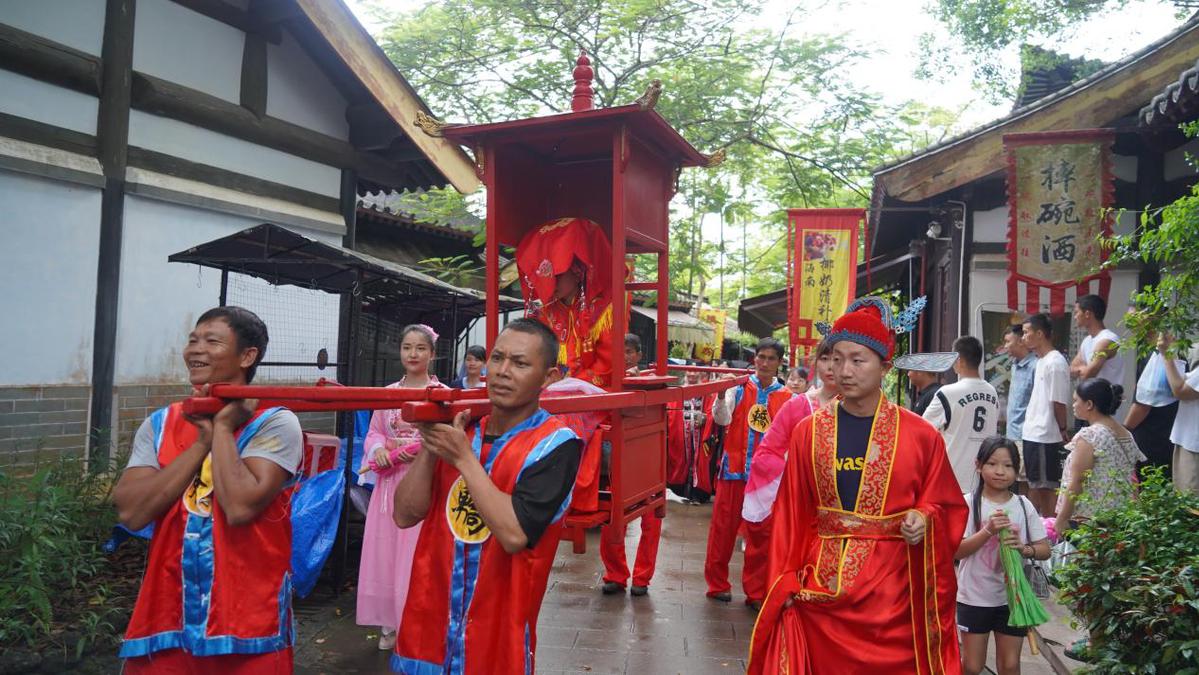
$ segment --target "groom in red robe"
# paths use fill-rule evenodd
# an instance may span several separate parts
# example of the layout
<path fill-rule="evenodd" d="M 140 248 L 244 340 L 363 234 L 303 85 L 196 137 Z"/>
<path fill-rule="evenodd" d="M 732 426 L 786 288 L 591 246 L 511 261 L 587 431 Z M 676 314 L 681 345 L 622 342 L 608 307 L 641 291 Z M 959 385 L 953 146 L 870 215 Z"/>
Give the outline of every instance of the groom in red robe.
<path fill-rule="evenodd" d="M 952 560 L 965 526 L 967 510 L 938 431 L 917 416 L 887 400 L 880 387 L 893 358 L 896 330 L 909 329 L 924 300 L 894 319 L 885 300 L 862 297 L 832 327 L 820 327 L 833 349 L 841 398 L 797 425 L 776 502 L 769 572 L 771 587 L 752 636 L 749 673 L 819 674 L 824 673 L 961 673 L 955 622 L 956 582 Z"/>

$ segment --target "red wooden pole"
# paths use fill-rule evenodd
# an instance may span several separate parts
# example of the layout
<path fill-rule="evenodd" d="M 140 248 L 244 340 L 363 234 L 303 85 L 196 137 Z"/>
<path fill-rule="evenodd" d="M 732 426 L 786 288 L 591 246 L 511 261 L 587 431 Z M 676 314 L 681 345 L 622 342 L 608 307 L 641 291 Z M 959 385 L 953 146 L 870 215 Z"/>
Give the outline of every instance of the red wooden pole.
<path fill-rule="evenodd" d="M 594 106 L 593 101 L 594 92 L 592 86 L 594 72 L 585 51 L 581 51 L 577 61 L 576 67 L 573 71 L 575 86 L 572 97 L 571 106 L 573 112 L 592 110 Z"/>

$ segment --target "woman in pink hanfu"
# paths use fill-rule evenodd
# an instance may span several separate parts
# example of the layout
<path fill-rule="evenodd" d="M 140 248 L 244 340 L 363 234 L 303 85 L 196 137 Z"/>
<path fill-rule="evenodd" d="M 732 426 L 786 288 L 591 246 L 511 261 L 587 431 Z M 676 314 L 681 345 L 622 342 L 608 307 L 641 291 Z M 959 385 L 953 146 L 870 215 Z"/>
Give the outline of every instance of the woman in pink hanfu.
<path fill-rule="evenodd" d="M 420 450 L 420 437 L 416 428 L 402 420 L 400 410 L 377 410 L 372 416 L 365 442 L 370 467 L 377 475 L 367 514 L 358 580 L 356 622 L 360 625 L 380 626 L 379 650 L 390 650 L 395 646 L 396 634 L 407 596 L 415 546 L 420 534 L 420 526 L 404 529 L 397 528 L 393 519 L 395 489 Z M 422 389 L 430 386 L 443 387 L 429 371 L 437 335 L 430 327 L 419 324 L 406 326 L 401 333 L 401 357 L 406 373 L 402 380 L 387 386 Z"/>

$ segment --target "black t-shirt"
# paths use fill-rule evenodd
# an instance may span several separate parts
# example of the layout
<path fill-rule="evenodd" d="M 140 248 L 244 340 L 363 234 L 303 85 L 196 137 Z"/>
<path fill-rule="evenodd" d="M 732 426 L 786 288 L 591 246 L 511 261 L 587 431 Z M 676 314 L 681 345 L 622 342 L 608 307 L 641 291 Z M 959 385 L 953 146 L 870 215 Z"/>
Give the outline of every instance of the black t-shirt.
<path fill-rule="evenodd" d="M 929 406 L 942 385 L 939 383 L 934 383 L 917 393 L 917 397 L 911 408 L 914 413 L 922 416 L 925 411 Z"/>
<path fill-rule="evenodd" d="M 533 548 L 554 519 L 575 482 L 581 457 L 582 442 L 575 438 L 563 442 L 542 459 L 527 468 L 517 481 L 512 494 L 512 502 L 516 517 L 528 540 L 528 548 Z M 484 435 L 482 443 L 482 454 L 485 459 L 491 453 L 491 446 L 499 435 Z"/>
<path fill-rule="evenodd" d="M 839 405 L 837 409 L 837 436 L 836 471 L 837 487 L 842 507 L 845 511 L 852 511 L 855 507 L 874 417 L 857 417 L 845 411 L 844 407 Z"/>

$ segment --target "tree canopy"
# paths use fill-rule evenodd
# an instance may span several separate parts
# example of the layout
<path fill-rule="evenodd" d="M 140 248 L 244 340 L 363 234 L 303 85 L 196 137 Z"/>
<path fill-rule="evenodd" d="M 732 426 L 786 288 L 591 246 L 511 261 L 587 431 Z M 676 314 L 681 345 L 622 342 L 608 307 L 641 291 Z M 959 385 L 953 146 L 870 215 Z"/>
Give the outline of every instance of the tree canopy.
<path fill-rule="evenodd" d="M 918 104 L 884 106 L 865 86 L 844 76 L 845 66 L 866 55 L 841 37 L 801 30 L 804 2 L 796 3 L 780 25 L 765 25 L 753 0 L 581 0 L 569 3 L 528 0 L 448 0 L 410 12 L 387 11 L 377 4 L 371 8 L 385 27 L 375 36 L 389 56 L 433 108 L 451 121 L 480 123 L 569 110 L 572 66 L 580 50 L 587 51 L 595 71 L 596 106 L 603 107 L 633 102 L 655 78 L 665 87 L 657 110 L 703 153 L 724 149 L 728 159 L 717 169 L 684 172 L 672 213 L 672 289 L 696 293 L 705 286 L 708 298 L 719 300 L 713 278 L 725 271 L 725 302 L 732 305 L 744 290 L 750 295 L 783 287 L 786 207 L 866 206 L 871 168 L 937 140 L 956 120 L 955 114 Z M 721 243 L 704 237 L 700 229 L 705 213 L 723 217 L 729 241 L 749 237 L 743 246 L 724 246 L 724 270 L 720 269 Z"/>

